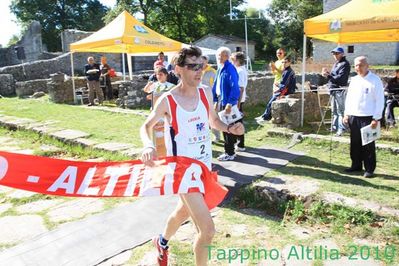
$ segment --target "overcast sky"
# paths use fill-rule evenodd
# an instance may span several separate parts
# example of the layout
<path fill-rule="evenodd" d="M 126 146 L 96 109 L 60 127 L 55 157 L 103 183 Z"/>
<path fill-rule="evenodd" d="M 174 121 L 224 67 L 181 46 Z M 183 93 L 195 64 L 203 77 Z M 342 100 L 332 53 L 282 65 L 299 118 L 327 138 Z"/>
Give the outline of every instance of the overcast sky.
<path fill-rule="evenodd" d="M 15 22 L 16 19 L 14 15 L 10 13 L 9 7 L 11 0 L 0 0 L 0 24 L 2 28 L 0 36 L 0 45 L 5 47 L 10 39 L 14 34 L 19 34 L 20 29 Z M 259 9 L 264 9 L 270 4 L 271 0 L 247 0 L 248 6 L 253 7 Z M 116 0 L 99 0 L 105 5 L 110 7 L 115 6 Z"/>

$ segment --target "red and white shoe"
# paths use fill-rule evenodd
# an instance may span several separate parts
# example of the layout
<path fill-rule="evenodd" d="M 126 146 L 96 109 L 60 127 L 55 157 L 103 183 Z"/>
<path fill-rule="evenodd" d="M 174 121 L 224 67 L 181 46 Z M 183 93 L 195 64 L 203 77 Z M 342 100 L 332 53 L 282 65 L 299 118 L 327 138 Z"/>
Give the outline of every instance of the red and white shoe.
<path fill-rule="evenodd" d="M 160 243 L 159 236 L 152 238 L 152 241 L 154 245 L 157 250 L 158 254 L 157 259 L 159 266 L 167 266 L 168 264 L 168 246 L 164 247 L 160 245 Z"/>

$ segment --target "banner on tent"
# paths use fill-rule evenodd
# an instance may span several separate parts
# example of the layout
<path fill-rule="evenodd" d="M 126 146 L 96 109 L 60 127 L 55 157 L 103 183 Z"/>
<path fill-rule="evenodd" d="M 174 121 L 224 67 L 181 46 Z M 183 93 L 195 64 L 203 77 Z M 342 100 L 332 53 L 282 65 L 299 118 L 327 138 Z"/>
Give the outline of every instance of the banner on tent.
<path fill-rule="evenodd" d="M 202 163 L 193 159 L 179 156 L 163 158 L 155 162 L 155 166 L 151 167 L 146 166 L 139 160 L 119 162 L 85 162 L 64 160 L 30 155 L 26 155 L 4 152 L 0 152 L 0 185 L 31 191 L 44 194 L 74 197 L 133 197 L 169 195 L 199 192 L 204 194 L 205 201 L 210 209 L 216 207 L 224 198 L 227 193 L 227 189 L 218 183 L 216 172 L 212 172 Z"/>

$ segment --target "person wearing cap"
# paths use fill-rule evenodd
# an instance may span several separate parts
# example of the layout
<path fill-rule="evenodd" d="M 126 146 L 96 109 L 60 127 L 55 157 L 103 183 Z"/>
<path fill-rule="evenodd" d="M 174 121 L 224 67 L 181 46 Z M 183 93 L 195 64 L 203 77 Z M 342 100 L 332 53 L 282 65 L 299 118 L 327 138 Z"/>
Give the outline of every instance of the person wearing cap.
<path fill-rule="evenodd" d="M 348 84 L 348 80 L 350 72 L 350 63 L 346 59 L 343 48 L 338 46 L 334 49 L 331 52 L 335 60 L 335 62 L 330 73 L 324 67 L 321 74 L 328 79 L 328 87 L 330 91 L 331 98 L 332 116 L 332 122 L 331 127 L 334 132 L 336 130 L 336 136 L 341 136 L 345 130 L 345 126 L 342 121 L 344 114 L 344 107 L 346 91 L 345 90 Z"/>

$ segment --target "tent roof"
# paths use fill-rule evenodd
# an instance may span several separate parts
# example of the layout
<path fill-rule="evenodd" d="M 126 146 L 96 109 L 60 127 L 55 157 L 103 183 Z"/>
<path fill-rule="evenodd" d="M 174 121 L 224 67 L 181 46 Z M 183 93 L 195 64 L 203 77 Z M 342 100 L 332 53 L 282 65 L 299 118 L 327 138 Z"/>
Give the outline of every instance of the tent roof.
<path fill-rule="evenodd" d="M 339 43 L 353 43 L 378 42 L 399 41 L 399 0 L 352 0 L 346 4 L 329 12 L 304 21 L 304 28 L 305 34 L 309 37 Z"/>
<path fill-rule="evenodd" d="M 93 52 L 116 53 L 128 53 L 133 54 L 138 53 L 179 51 L 183 44 L 179 42 L 166 37 L 152 30 L 140 22 L 126 11 L 123 11 L 120 15 L 107 25 L 91 35 L 81 40 L 70 45 L 70 50 L 73 52 Z"/>

